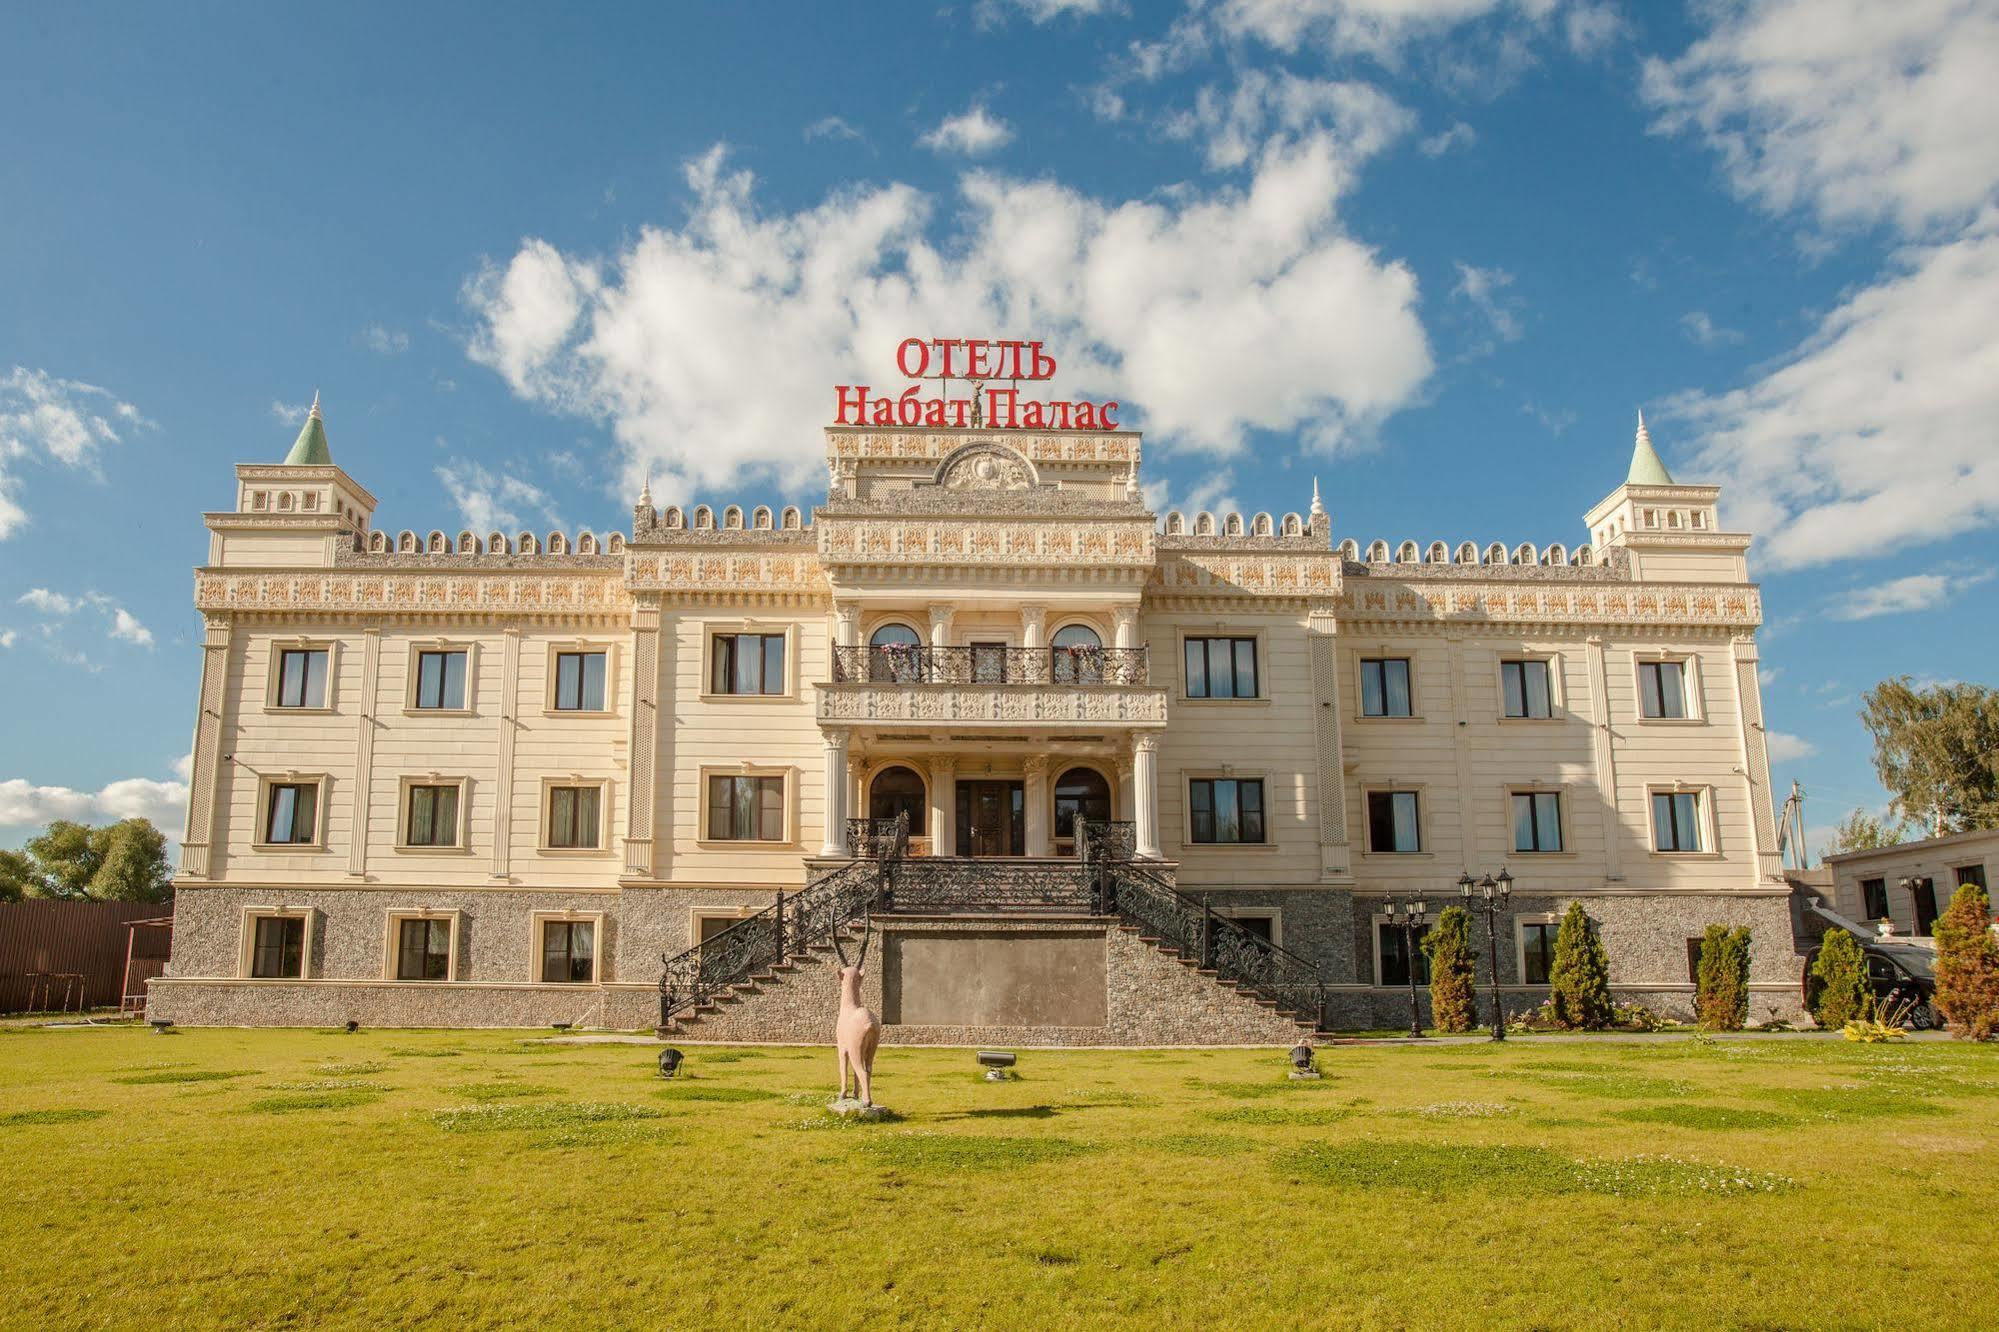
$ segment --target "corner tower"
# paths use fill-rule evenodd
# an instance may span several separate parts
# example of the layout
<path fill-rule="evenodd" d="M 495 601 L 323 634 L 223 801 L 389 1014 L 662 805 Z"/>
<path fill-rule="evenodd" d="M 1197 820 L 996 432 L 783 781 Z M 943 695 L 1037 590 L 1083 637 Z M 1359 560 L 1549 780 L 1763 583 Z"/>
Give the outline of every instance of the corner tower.
<path fill-rule="evenodd" d="M 204 515 L 211 535 L 210 567 L 330 567 L 335 547 L 367 534 L 376 500 L 333 462 L 317 392 L 306 419 L 292 446 L 279 464 L 237 464 L 238 499 L 234 512 Z"/>
<path fill-rule="evenodd" d="M 1751 540 L 1747 534 L 1720 532 L 1716 521 L 1720 486 L 1676 483 L 1653 445 L 1641 410 L 1627 479 L 1584 516 L 1591 540 L 1600 553 L 1616 549 L 1626 552 L 1635 578 L 1690 582 L 1746 582 L 1746 554 Z"/>

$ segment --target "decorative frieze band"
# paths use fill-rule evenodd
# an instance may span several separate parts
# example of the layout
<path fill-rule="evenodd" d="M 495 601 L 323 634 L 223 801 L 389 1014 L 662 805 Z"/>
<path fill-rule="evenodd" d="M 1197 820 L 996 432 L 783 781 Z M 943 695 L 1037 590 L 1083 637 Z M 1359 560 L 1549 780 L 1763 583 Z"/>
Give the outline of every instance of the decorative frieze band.
<path fill-rule="evenodd" d="M 597 574 L 561 576 L 488 574 L 476 575 L 342 573 L 196 573 L 196 608 L 205 613 L 237 611 L 337 613 L 432 613 L 518 615 L 549 614 L 625 614 L 631 599 L 612 569 Z"/>
<path fill-rule="evenodd" d="M 1152 526 L 1144 519 L 1096 521 L 947 523 L 880 519 L 836 520 L 828 517 L 817 524 L 821 559 L 829 563 L 958 563 L 1031 565 L 1088 563 L 1139 566 L 1150 564 L 1154 558 Z"/>
<path fill-rule="evenodd" d="M 1348 583 L 1338 601 L 1338 613 L 1344 621 L 1461 621 L 1606 624 L 1653 624 L 1752 628 L 1761 622 L 1760 591 L 1753 586 L 1737 586 L 1633 584 L 1614 587 L 1507 586 L 1503 585 L 1433 587 Z"/>
<path fill-rule="evenodd" d="M 885 722 L 894 723 L 966 723 L 1034 725 L 1048 723 L 1099 723 L 1141 725 L 1165 725 L 1167 700 L 1164 688 L 1096 686 L 1085 688 L 873 685 L 821 685 L 816 688 L 819 720 L 823 723 Z"/>
<path fill-rule="evenodd" d="M 1134 432 L 1040 432 L 996 431 L 971 433 L 981 441 L 989 440 L 1017 450 L 1035 462 L 1082 462 L 1135 463 L 1140 456 L 1140 436 Z M 967 431 L 944 429 L 885 430 L 831 427 L 827 431 L 829 460 L 937 460 L 970 441 Z"/>
<path fill-rule="evenodd" d="M 762 592 L 825 593 L 829 587 L 816 558 L 810 553 L 761 553 L 739 552 L 715 553 L 679 552 L 660 554 L 648 552 L 628 554 L 625 570 L 625 584 L 630 591 L 717 592 L 751 595 Z"/>

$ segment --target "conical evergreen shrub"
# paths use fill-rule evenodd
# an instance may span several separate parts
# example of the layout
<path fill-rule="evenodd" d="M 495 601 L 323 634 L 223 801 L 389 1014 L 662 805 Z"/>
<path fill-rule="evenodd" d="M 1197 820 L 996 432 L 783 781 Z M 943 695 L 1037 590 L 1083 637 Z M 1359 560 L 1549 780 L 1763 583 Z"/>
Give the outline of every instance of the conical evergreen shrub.
<path fill-rule="evenodd" d="M 1471 1030 L 1476 1020 L 1475 961 L 1471 938 L 1471 917 L 1462 906 L 1452 906 L 1444 909 L 1424 937 L 1421 946 L 1430 962 L 1430 996 L 1433 1025 L 1444 1032 L 1463 1032 Z"/>
<path fill-rule="evenodd" d="M 1864 953 L 1857 939 L 1845 929 L 1834 929 L 1825 934 L 1812 967 L 1812 975 L 1819 983 L 1812 1014 L 1819 1027 L 1837 1031 L 1849 1022 L 1867 1019 L 1873 1006 Z"/>
<path fill-rule="evenodd" d="M 1952 1034 L 1962 1039 L 1989 1040 L 1999 1029 L 1999 941 L 1992 932 L 1989 898 L 1986 891 L 1970 883 L 1959 886 L 1946 913 L 1936 921 L 1932 931 L 1937 946 L 1936 1003 L 1948 1022 Z"/>
<path fill-rule="evenodd" d="M 1572 902 L 1559 927 L 1550 972 L 1550 1014 L 1560 1026 L 1571 1029 L 1598 1030 L 1607 1028 L 1613 1020 L 1613 1005 L 1609 988 L 1607 955 L 1580 901 Z"/>

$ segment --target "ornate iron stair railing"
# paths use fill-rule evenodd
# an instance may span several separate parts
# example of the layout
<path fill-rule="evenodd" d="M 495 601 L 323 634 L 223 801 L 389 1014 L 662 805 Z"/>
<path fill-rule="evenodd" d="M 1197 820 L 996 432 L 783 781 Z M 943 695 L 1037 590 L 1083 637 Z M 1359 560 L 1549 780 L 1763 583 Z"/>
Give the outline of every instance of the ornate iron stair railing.
<path fill-rule="evenodd" d="M 761 975 L 811 947 L 831 941 L 835 934 L 876 908 L 892 889 L 895 870 L 907 848 L 908 818 L 903 813 L 890 820 L 850 820 L 850 839 L 857 858 L 820 876 L 802 890 L 789 896 L 780 891 L 774 904 L 672 957 L 662 954 L 659 1027 L 664 1032 L 676 1015 L 704 1004 L 723 991 Z"/>
<path fill-rule="evenodd" d="M 1099 913 L 1116 916 L 1243 990 L 1276 1004 L 1280 1010 L 1312 1018 L 1316 1030 L 1326 1029 L 1326 986 L 1315 964 L 1251 932 L 1238 922 L 1215 912 L 1205 900 L 1197 901 L 1135 862 L 1133 829 L 1131 823 L 1079 821 L 1079 856 L 1090 875 L 1092 899 Z"/>

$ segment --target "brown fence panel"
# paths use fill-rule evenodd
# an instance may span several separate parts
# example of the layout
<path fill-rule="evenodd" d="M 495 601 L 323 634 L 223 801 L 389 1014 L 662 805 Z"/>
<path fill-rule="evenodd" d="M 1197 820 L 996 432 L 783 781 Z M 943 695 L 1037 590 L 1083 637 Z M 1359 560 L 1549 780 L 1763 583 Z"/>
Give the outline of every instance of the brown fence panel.
<path fill-rule="evenodd" d="M 171 915 L 169 903 L 26 901 L 0 904 L 0 1012 L 20 1012 L 30 1007 L 59 1006 L 66 991 L 80 984 L 84 1006 L 116 1006 L 120 1003 L 128 945 L 128 923 Z M 81 977 L 80 982 L 66 982 L 58 977 Z"/>

